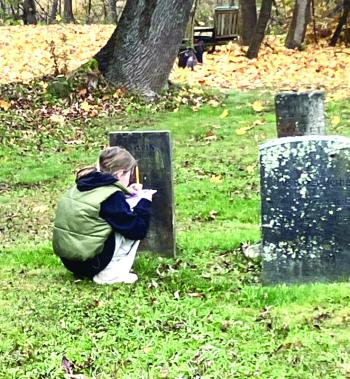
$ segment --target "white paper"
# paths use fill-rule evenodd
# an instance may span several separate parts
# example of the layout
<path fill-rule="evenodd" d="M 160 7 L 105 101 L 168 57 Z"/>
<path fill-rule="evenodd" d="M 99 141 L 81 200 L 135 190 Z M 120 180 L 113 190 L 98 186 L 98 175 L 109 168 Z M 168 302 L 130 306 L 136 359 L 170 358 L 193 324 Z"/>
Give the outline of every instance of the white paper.
<path fill-rule="evenodd" d="M 144 198 L 144 194 L 151 192 L 155 193 L 157 191 L 150 189 L 144 189 L 140 191 L 137 194 L 126 197 L 126 200 L 132 210 L 135 207 L 141 199 Z"/>

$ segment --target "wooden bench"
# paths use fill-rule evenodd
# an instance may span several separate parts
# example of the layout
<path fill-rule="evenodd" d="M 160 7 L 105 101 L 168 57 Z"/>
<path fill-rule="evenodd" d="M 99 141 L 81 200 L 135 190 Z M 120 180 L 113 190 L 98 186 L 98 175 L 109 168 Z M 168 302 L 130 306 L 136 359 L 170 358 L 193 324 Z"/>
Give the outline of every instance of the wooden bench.
<path fill-rule="evenodd" d="M 214 8 L 214 27 L 204 26 L 194 27 L 194 45 L 201 44 L 206 48 L 209 47 L 214 49 L 216 45 L 220 45 L 239 38 L 238 25 L 239 6 L 229 5 L 227 6 L 218 6 Z M 188 39 L 183 39 L 181 48 L 183 49 L 189 46 L 190 44 Z"/>

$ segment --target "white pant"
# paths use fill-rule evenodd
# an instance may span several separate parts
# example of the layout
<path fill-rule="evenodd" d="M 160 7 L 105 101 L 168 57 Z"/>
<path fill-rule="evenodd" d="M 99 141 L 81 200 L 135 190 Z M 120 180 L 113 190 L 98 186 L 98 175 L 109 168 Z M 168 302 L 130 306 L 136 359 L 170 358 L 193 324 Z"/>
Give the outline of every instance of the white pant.
<path fill-rule="evenodd" d="M 93 281 L 99 284 L 111 284 L 119 282 L 124 282 L 126 277 L 129 275 L 133 264 L 140 241 L 130 240 L 125 238 L 121 235 L 119 233 L 115 233 L 115 248 L 114 253 L 112 259 L 105 269 L 104 269 L 94 276 Z"/>

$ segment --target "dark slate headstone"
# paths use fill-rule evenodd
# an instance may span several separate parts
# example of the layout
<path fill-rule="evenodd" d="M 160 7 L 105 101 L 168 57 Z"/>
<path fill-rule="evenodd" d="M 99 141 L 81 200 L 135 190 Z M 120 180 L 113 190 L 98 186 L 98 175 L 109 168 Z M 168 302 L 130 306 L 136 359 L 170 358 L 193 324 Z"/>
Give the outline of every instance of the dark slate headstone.
<path fill-rule="evenodd" d="M 157 253 L 166 256 L 175 256 L 175 225 L 173 193 L 172 170 L 171 140 L 169 131 L 134 131 L 130 132 L 116 132 L 110 133 L 110 145 L 125 147 L 139 162 L 140 181 L 143 185 L 143 189 L 156 189 L 157 191 L 153 198 L 152 217 L 150 229 L 146 238 L 140 245 L 140 249 Z"/>
<path fill-rule="evenodd" d="M 277 136 L 280 137 L 299 136 L 308 135 L 325 135 L 326 133 L 324 110 L 324 93 L 319 91 L 313 92 L 303 92 L 299 93 L 293 92 L 288 92 L 280 93 L 275 96 L 275 102 L 277 129 Z"/>
<path fill-rule="evenodd" d="M 276 139 L 260 146 L 261 201 L 263 274 L 262 279 L 264 284 L 346 280 L 350 279 L 350 138 L 336 136 L 306 136 Z"/>

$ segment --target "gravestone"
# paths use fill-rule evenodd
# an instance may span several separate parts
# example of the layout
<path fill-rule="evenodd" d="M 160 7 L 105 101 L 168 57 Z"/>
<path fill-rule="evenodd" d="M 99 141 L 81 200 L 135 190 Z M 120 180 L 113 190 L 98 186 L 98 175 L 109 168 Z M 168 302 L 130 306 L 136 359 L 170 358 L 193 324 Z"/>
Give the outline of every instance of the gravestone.
<path fill-rule="evenodd" d="M 298 136 L 309 135 L 325 135 L 326 133 L 324 110 L 324 93 L 320 91 L 316 91 L 312 92 L 303 92 L 299 93 L 293 92 L 286 92 L 275 95 L 275 102 L 277 129 L 277 133 L 278 137 Z"/>
<path fill-rule="evenodd" d="M 346 280 L 350 279 L 350 139 L 338 136 L 305 136 L 275 139 L 260 146 L 261 203 L 262 237 L 262 252 L 263 266 L 262 279 L 264 284 Z"/>
<path fill-rule="evenodd" d="M 130 132 L 116 132 L 110 133 L 110 146 L 120 146 L 126 148 L 138 161 L 140 181 L 143 185 L 143 189 L 154 189 L 158 192 L 153 196 L 152 215 L 150 228 L 146 239 L 141 242 L 140 249 L 145 250 L 167 256 L 175 256 L 175 225 L 173 193 L 172 170 L 171 140 L 169 131 L 134 131 Z"/>

